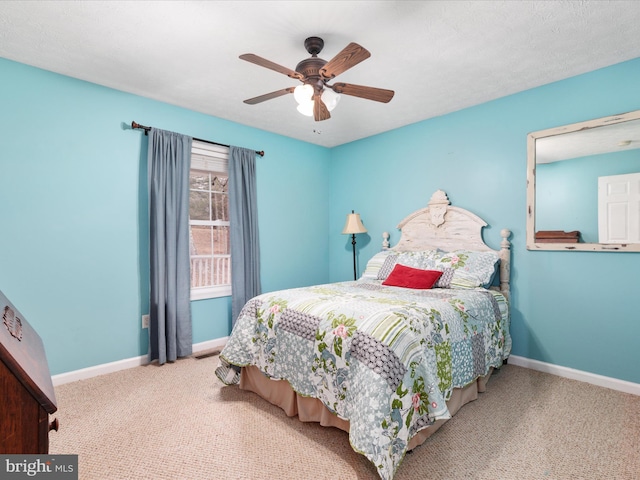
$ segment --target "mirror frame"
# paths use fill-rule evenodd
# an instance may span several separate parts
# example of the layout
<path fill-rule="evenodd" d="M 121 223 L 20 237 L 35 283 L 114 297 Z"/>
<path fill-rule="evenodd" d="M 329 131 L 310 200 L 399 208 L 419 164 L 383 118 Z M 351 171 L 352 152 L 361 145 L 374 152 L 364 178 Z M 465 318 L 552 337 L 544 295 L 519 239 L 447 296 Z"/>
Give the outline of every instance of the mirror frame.
<path fill-rule="evenodd" d="M 640 243 L 626 244 L 580 243 L 543 243 L 535 242 L 535 218 L 536 152 L 535 147 L 537 139 L 569 133 L 640 119 L 640 110 L 591 120 L 529 133 L 527 137 L 527 211 L 526 234 L 526 245 L 528 250 L 557 251 L 595 251 L 618 252 L 640 252 Z"/>

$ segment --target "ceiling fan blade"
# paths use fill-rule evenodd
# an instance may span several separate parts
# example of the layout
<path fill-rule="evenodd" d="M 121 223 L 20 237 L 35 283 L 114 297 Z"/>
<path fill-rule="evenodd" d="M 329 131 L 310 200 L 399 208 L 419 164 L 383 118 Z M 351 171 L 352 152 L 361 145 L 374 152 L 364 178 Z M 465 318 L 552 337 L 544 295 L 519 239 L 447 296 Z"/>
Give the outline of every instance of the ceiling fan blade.
<path fill-rule="evenodd" d="M 255 64 L 275 71 L 286 75 L 291 78 L 303 80 L 303 75 L 295 71 L 265 59 L 254 54 L 244 54 L 239 56 L 240 59 L 250 62 Z"/>
<path fill-rule="evenodd" d="M 388 103 L 394 96 L 394 91 L 390 90 L 371 87 L 351 84 L 343 83 L 335 83 L 335 84 L 328 86 L 337 93 L 363 98 L 384 103 Z"/>
<path fill-rule="evenodd" d="M 371 56 L 370 52 L 363 47 L 357 44 L 352 42 L 321 68 L 320 73 L 325 79 L 331 79 L 343 72 L 351 68 Z"/>
<path fill-rule="evenodd" d="M 268 100 L 282 96 L 294 92 L 295 87 L 290 87 L 284 89 L 265 94 L 260 96 L 244 100 L 244 104 L 245 103 L 252 105 Z"/>
<path fill-rule="evenodd" d="M 322 121 L 331 118 L 329 111 L 326 105 L 323 101 L 321 97 L 321 92 L 316 92 L 314 95 L 314 117 L 315 121 Z"/>

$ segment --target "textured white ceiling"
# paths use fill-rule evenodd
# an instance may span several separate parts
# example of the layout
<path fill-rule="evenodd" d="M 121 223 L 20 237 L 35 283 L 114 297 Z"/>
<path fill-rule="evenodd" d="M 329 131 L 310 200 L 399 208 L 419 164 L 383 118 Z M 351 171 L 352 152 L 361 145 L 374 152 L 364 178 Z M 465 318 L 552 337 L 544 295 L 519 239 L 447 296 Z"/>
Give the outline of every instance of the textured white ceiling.
<path fill-rule="evenodd" d="M 640 1 L 303 1 L 6 1 L 0 1 L 0 56 L 5 58 L 320 145 L 335 146 L 640 56 Z M 370 50 L 371 57 L 337 77 L 338 81 L 395 90 L 395 96 L 388 105 L 343 95 L 330 120 L 319 123 L 298 113 L 292 94 L 255 105 L 245 105 L 242 100 L 298 84 L 286 76 L 238 59 L 242 53 L 253 53 L 294 70 L 299 61 L 309 56 L 302 43 L 308 36 L 320 36 L 326 43 L 319 57 L 329 60 L 352 40 Z M 154 119 L 121 119 L 153 124 Z"/>

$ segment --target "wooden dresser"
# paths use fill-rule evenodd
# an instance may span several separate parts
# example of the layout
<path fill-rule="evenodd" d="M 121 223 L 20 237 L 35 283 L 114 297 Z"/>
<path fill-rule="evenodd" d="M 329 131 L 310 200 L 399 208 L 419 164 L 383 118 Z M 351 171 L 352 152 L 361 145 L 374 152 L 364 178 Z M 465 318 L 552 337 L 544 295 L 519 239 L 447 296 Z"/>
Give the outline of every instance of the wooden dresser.
<path fill-rule="evenodd" d="M 58 428 L 57 418 L 50 423 L 49 416 L 57 410 L 55 395 L 46 356 L 41 338 L 9 300 L 0 291 L 0 454 L 47 454 L 49 447 L 49 430 Z"/>

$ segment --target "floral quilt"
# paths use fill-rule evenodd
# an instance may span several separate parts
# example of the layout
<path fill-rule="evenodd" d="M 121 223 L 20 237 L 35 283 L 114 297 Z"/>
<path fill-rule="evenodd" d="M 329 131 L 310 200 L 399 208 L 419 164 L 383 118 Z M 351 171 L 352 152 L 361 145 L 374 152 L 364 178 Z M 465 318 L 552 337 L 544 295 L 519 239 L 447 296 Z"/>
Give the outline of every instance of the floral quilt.
<path fill-rule="evenodd" d="M 246 304 L 221 355 L 221 369 L 225 363 L 237 366 L 256 365 L 268 377 L 287 380 L 295 391 L 302 395 L 320 399 L 334 414 L 350 422 L 349 439 L 354 450 L 366 456 L 375 465 L 382 479 L 391 479 L 405 454 L 409 440 L 417 431 L 429 427 L 435 420 L 450 418 L 446 403 L 454 388 L 466 386 L 487 373 L 491 367 L 500 367 L 510 353 L 509 312 L 506 298 L 498 292 L 481 288 L 416 290 L 382 285 L 379 280 L 361 280 L 279 291 L 260 295 Z"/>

